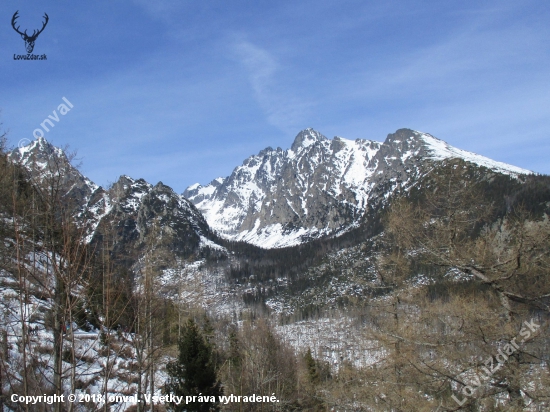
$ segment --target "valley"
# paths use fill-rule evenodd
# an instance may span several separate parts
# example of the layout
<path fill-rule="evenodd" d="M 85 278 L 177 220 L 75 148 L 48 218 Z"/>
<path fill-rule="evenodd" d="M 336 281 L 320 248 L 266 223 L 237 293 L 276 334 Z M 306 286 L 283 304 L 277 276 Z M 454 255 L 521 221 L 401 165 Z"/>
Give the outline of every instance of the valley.
<path fill-rule="evenodd" d="M 2 406 L 18 411 L 8 400 L 10 393 L 63 393 L 120 394 L 123 402 L 87 404 L 76 410 L 146 410 L 135 400 L 166 393 L 181 339 L 196 328 L 209 349 L 210 363 L 226 396 L 273 395 L 282 401 L 265 410 L 403 410 L 544 410 L 549 407 L 548 328 L 550 301 L 550 178 L 458 149 L 426 133 L 401 128 L 382 141 L 329 139 L 313 129 L 301 130 L 288 150 L 267 148 L 243 161 L 229 176 L 190 186 L 181 195 L 161 182 L 153 184 L 137 177 L 123 176 L 104 189 L 82 175 L 67 152 L 40 138 L 21 148 L 2 151 L 0 190 L 2 194 L 0 293 L 2 297 Z M 512 338 L 529 318 L 540 324 L 540 332 L 517 350 L 500 370 L 485 379 L 475 394 L 468 389 L 485 360 Z M 221 410 L 258 410 L 254 404 L 227 403 Z"/>

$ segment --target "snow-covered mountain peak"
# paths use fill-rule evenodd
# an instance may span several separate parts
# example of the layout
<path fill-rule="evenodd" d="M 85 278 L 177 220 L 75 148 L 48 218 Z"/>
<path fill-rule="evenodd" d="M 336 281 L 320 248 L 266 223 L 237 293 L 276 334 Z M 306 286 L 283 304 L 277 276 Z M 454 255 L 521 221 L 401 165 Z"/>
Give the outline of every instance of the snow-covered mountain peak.
<path fill-rule="evenodd" d="M 29 142 L 27 145 L 14 149 L 23 155 L 37 151 L 53 153 L 56 150 L 61 151 L 61 149 L 58 149 L 49 142 L 43 137 L 41 137 Z"/>
<path fill-rule="evenodd" d="M 218 177 L 210 182 L 208 185 L 204 186 L 198 183 L 193 184 L 186 189 L 182 194 L 183 197 L 188 198 L 192 198 L 199 202 L 211 197 L 215 190 L 223 184 L 226 179 L 221 177 Z"/>
<path fill-rule="evenodd" d="M 154 186 L 142 179 L 135 179 L 129 176 L 125 175 L 121 175 L 117 181 L 113 185 L 111 189 L 114 193 L 119 195 L 122 193 L 126 194 L 129 192 L 145 192 L 150 190 Z"/>
<path fill-rule="evenodd" d="M 298 152 L 301 148 L 306 148 L 320 141 L 328 141 L 329 139 L 320 133 L 311 128 L 307 128 L 298 133 L 290 149 L 294 152 Z"/>
<path fill-rule="evenodd" d="M 420 138 L 425 144 L 430 152 L 432 160 L 442 160 L 448 158 L 460 158 L 464 160 L 490 169 L 497 172 L 514 176 L 525 174 L 532 174 L 535 172 L 525 169 L 505 163 L 493 160 L 484 156 L 471 152 L 466 151 L 452 146 L 440 139 L 439 139 L 427 133 L 415 132 L 420 134 Z"/>
<path fill-rule="evenodd" d="M 428 134 L 408 129 L 400 129 L 388 135 L 384 143 L 362 139 L 350 140 L 340 137 L 330 139 L 310 128 L 298 133 L 291 148 L 286 150 L 267 148 L 248 158 L 227 178 L 216 180 L 205 186 L 192 185 L 183 193 L 204 215 L 210 226 L 221 234 L 233 239 L 247 241 L 263 247 L 280 247 L 294 245 L 322 235 L 341 232 L 356 226 L 362 219 L 368 204 L 373 205 L 383 201 L 397 189 L 410 186 L 428 170 L 432 161 L 453 158 L 460 158 L 498 172 L 514 175 L 531 172 L 455 148 Z"/>
<path fill-rule="evenodd" d="M 82 174 L 70 161 L 75 157 L 72 153 L 67 154 L 63 149 L 55 146 L 42 137 L 39 138 L 22 147 L 15 148 L 8 156 L 11 161 L 20 165 L 30 172 L 33 177 L 35 183 L 46 183 L 47 180 L 51 184 L 54 180 L 66 190 L 66 196 L 71 196 L 81 205 L 90 200 L 91 196 L 101 188 Z"/>
<path fill-rule="evenodd" d="M 139 208 L 142 199 L 146 194 L 150 192 L 153 187 L 151 184 L 142 179 L 134 179 L 126 175 L 122 175 L 112 186 L 108 191 L 109 197 L 114 204 L 126 213 L 136 212 Z"/>
<path fill-rule="evenodd" d="M 38 139 L 32 141 L 26 146 L 16 148 L 11 152 L 9 156 L 11 160 L 29 169 L 31 168 L 36 171 L 37 169 L 44 170 L 48 166 L 51 159 L 54 158 L 60 160 L 64 163 L 68 163 L 67 156 L 63 150 L 54 146 L 43 137 L 39 137 Z"/>
<path fill-rule="evenodd" d="M 55 184 L 61 188 L 61 195 L 67 204 L 73 208 L 72 212 L 86 232 L 86 241 L 91 243 L 107 234 L 113 242 L 114 253 L 122 260 L 127 260 L 131 249 L 140 250 L 152 230 L 152 223 L 158 224 L 158 231 L 165 236 L 162 240 L 169 243 L 171 252 L 181 256 L 190 256 L 211 240 L 212 234 L 205 219 L 192 203 L 161 182 L 153 185 L 142 179 L 135 179 L 124 174 L 107 190 L 95 185 L 75 168 L 62 150 L 43 139 L 39 139 L 24 147 L 14 150 L 10 155 L 11 160 L 23 166 L 29 171 L 33 181 L 40 185 Z M 217 179 L 213 183 L 219 185 L 223 180 Z"/>
<path fill-rule="evenodd" d="M 305 129 L 298 134 L 291 149 L 285 151 L 269 147 L 246 159 L 228 178 L 203 186 L 195 184 L 189 187 L 184 193 L 204 214 L 211 227 L 223 235 L 239 240 L 244 240 L 266 247 L 277 247 L 301 243 L 305 239 L 336 230 L 343 225 L 347 227 L 362 214 L 366 199 L 365 183 L 373 171 L 369 164 L 379 149 L 381 143 L 359 139 L 355 141 L 337 137 L 331 140 L 313 129 Z M 327 206 L 331 204 L 337 206 L 328 211 Z M 302 225 L 302 221 L 308 221 L 307 228 Z"/>
<path fill-rule="evenodd" d="M 481 166 L 485 167 L 496 172 L 515 176 L 523 174 L 531 174 L 534 172 L 501 162 L 496 161 L 481 155 L 454 147 L 444 141 L 433 136 L 431 134 L 409 129 L 399 129 L 394 134 L 389 134 L 384 144 L 392 149 L 396 153 L 405 160 L 412 157 L 434 160 L 438 161 L 446 159 L 457 158 Z"/>

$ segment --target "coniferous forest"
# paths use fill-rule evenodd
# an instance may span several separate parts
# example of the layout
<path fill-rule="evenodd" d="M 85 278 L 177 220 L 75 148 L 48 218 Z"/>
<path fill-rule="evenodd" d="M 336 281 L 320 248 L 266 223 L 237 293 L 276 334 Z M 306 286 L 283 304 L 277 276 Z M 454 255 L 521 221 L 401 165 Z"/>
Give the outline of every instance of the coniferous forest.
<path fill-rule="evenodd" d="M 134 213 L 123 200 L 128 186 L 119 183 L 89 195 L 68 151 L 54 150 L 44 157 L 37 151 L 29 164 L 18 161 L 3 142 L 0 160 L 0 288 L 2 310 L 0 352 L 0 410 L 21 411 L 333 411 L 541 411 L 550 409 L 549 321 L 550 299 L 550 177 L 542 175 L 508 176 L 458 159 L 436 162 L 410 187 L 394 190 L 385 202 L 367 207 L 359 225 L 338 236 L 321 237 L 295 246 L 268 249 L 231 240 L 211 230 L 192 205 L 184 205 L 196 221 L 176 213 L 178 206 L 153 195 L 155 189 L 169 199 L 173 192 L 159 183 Z M 27 404 L 16 401 L 21 396 L 64 396 L 64 402 Z M 93 214 L 105 193 L 112 197 L 101 221 L 94 221 Z M 68 402 L 68 394 L 77 394 L 79 402 Z M 178 405 L 175 395 L 191 400 Z"/>

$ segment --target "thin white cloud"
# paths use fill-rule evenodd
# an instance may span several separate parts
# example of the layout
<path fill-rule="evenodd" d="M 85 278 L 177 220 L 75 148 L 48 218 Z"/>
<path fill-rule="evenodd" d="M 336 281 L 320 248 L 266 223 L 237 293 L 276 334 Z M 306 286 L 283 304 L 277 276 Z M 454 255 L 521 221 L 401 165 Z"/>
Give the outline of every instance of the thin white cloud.
<path fill-rule="evenodd" d="M 523 144 L 540 148 L 539 135 L 528 131 L 542 130 L 547 121 L 550 102 L 550 77 L 547 68 L 550 55 L 547 38 L 536 24 L 527 25 L 521 21 L 502 22 L 494 15 L 482 17 L 486 20 L 473 20 L 448 32 L 446 36 L 438 38 L 421 48 L 402 49 L 398 52 L 371 57 L 369 64 L 335 83 L 325 90 L 325 95 L 349 107 L 376 107 L 377 118 L 366 117 L 364 122 L 357 120 L 358 128 L 364 127 L 368 130 L 369 122 L 392 124 L 396 127 L 411 127 L 435 134 L 459 147 L 512 163 L 517 163 L 518 136 L 522 136 Z M 547 167 L 541 168 L 523 161 L 521 166 L 547 172 Z M 354 128 L 347 124 L 348 130 Z"/>
<path fill-rule="evenodd" d="M 303 120 L 312 105 L 303 98 L 299 98 L 285 86 L 282 74 L 282 66 L 273 54 L 249 41 L 240 39 L 233 43 L 234 54 L 245 69 L 256 99 L 266 114 L 268 122 L 286 133 L 295 133 L 298 128 L 303 126 Z"/>
<path fill-rule="evenodd" d="M 263 96 L 266 92 L 266 90 L 272 87 L 273 77 L 277 69 L 278 64 L 273 56 L 265 50 L 247 41 L 240 41 L 233 46 L 239 58 L 250 74 L 250 80 L 255 92 L 260 96 Z"/>

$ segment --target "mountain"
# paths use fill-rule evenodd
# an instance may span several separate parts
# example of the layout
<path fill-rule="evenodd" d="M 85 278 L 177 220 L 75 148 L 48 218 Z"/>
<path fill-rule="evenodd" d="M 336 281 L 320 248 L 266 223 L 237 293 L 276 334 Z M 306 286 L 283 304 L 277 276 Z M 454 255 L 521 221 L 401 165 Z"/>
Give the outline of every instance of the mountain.
<path fill-rule="evenodd" d="M 48 186 L 58 192 L 66 205 L 81 213 L 88 209 L 92 209 L 101 196 L 102 189 L 79 172 L 71 163 L 72 155 L 67 155 L 64 150 L 53 145 L 41 137 L 26 146 L 14 149 L 8 156 L 11 161 L 18 164 L 28 171 L 31 180 L 36 187 L 44 189 Z"/>
<path fill-rule="evenodd" d="M 230 176 L 216 179 L 207 185 L 193 184 L 182 193 L 203 213 L 211 228 L 228 239 L 244 241 L 266 248 L 291 246 L 327 235 L 338 235 L 359 225 L 368 206 L 377 205 L 398 189 L 407 189 L 431 169 L 433 162 L 453 158 L 459 158 L 494 171 L 515 176 L 532 172 L 453 147 L 429 134 L 407 129 L 401 129 L 389 135 L 383 143 L 364 139 L 350 140 L 339 137 L 330 139 L 310 128 L 299 132 L 289 150 L 267 148 L 245 160 L 242 165 L 235 168 Z"/>
<path fill-rule="evenodd" d="M 127 259 L 139 253 L 147 243 L 153 241 L 161 245 L 164 250 L 175 256 L 186 258 L 198 252 L 202 246 L 206 245 L 212 235 L 207 223 L 200 212 L 186 199 L 161 182 L 153 185 L 142 179 L 135 180 L 128 176 L 121 176 L 106 193 L 108 201 L 108 211 L 100 219 L 96 236 L 108 237 L 112 239 L 114 255 L 121 259 Z"/>
<path fill-rule="evenodd" d="M 197 252 L 207 244 L 211 244 L 213 235 L 202 215 L 193 204 L 160 181 L 155 186 L 142 179 L 134 179 L 128 176 L 122 176 L 108 190 L 97 185 L 81 174 L 79 170 L 71 164 L 71 160 L 65 151 L 52 145 L 41 137 L 24 147 L 14 149 L 9 155 L 9 159 L 26 169 L 35 187 L 45 191 L 54 189 L 58 194 L 60 202 L 76 217 L 80 227 L 84 230 L 88 242 L 94 242 L 104 237 L 108 237 L 114 255 L 129 265 L 137 259 L 153 229 L 152 224 L 156 225 L 163 248 L 180 257 L 188 257 Z"/>
<path fill-rule="evenodd" d="M 168 378 L 166 363 L 174 359 L 175 348 L 187 317 L 197 318 L 224 361 L 219 373 L 223 384 L 232 393 L 274 394 L 293 410 L 318 410 L 317 406 L 346 405 L 347 410 L 378 410 L 393 395 L 392 405 L 421 394 L 401 410 L 429 410 L 452 403 L 448 382 L 469 382 L 465 373 L 479 369 L 479 353 L 496 353 L 520 331 L 526 318 L 543 331 L 517 353 L 536 360 L 513 365 L 527 389 L 532 381 L 548 388 L 546 371 L 548 300 L 550 178 L 456 149 L 430 135 L 402 128 L 382 142 L 328 138 L 310 128 L 300 133 L 289 150 L 268 148 L 246 160 L 231 176 L 188 188 L 184 194 L 200 206 L 215 204 L 205 215 L 190 201 L 161 182 L 155 184 L 123 175 L 108 189 L 96 185 L 75 169 L 64 151 L 41 139 L 0 158 L 0 296 L 5 311 L 1 323 L 6 400 L 11 393 L 24 393 L 21 377 L 28 376 L 28 393 L 132 394 L 161 391 Z M 496 389 L 487 397 L 494 404 L 503 403 L 500 394 L 521 388 L 516 382 L 505 383 L 499 378 L 485 381 Z M 209 227 L 210 219 L 231 238 L 247 238 L 267 248 L 221 238 Z M 115 405 L 120 410 L 136 410 L 134 396 Z M 468 342 L 468 356 L 456 351 L 456 342 Z M 364 392 L 363 382 L 374 382 L 376 392 Z M 402 364 L 395 341 L 411 361 Z M 267 376 L 264 387 L 254 386 L 258 375 Z M 277 393 L 279 387 L 289 387 L 294 393 Z M 351 382 L 348 392 L 342 392 L 342 381 Z M 310 393 L 315 405 L 300 394 Z M 434 392 L 448 395 L 434 400 Z M 301 372 L 306 379 L 293 381 Z"/>

